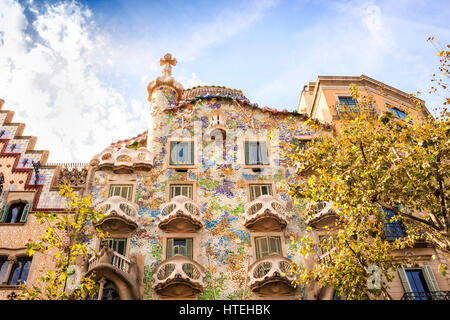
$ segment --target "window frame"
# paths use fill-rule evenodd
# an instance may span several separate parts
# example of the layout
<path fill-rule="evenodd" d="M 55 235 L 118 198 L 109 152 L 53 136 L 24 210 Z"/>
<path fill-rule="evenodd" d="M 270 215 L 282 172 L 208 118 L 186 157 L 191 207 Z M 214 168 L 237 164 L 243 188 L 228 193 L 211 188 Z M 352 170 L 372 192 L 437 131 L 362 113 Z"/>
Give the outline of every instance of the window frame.
<path fill-rule="evenodd" d="M 266 185 L 271 187 L 272 194 L 271 195 L 272 197 L 276 197 L 276 190 L 275 185 L 273 180 L 257 180 L 253 181 L 250 181 L 246 182 L 247 199 L 249 203 L 255 199 L 252 199 L 252 189 L 251 191 L 252 186 L 261 185 Z"/>
<path fill-rule="evenodd" d="M 29 277 L 33 257 L 32 257 L 21 255 L 16 257 L 16 262 L 15 260 L 13 264 L 9 270 L 9 274 L 7 284 L 9 286 L 21 286 L 21 285 L 26 283 Z M 14 278 L 16 274 L 16 269 L 17 271 L 19 267 L 20 269 L 18 277 L 17 282 L 18 283 L 13 284 L 11 283 Z M 26 272 L 26 278 L 24 282 L 22 278 L 22 277 L 25 267 L 28 263 L 28 268 Z M 23 261 L 27 261 L 24 264 Z"/>
<path fill-rule="evenodd" d="M 197 261 L 198 255 L 198 243 L 197 245 L 198 238 L 196 233 L 190 233 L 184 232 L 180 233 L 177 232 L 165 233 L 162 240 L 162 261 L 168 260 L 167 255 L 167 243 L 168 239 L 192 239 L 192 259 L 193 261 Z"/>
<path fill-rule="evenodd" d="M 3 205 L 0 209 L 0 224 L 5 225 L 22 225 L 26 223 L 28 219 L 28 216 L 31 211 L 33 201 L 29 200 L 17 199 L 19 200 L 5 201 Z M 20 205 L 18 204 L 23 204 L 22 210 L 17 216 L 15 222 L 7 221 L 5 220 L 11 220 L 10 218 L 12 214 L 11 210 L 13 206 Z"/>
<path fill-rule="evenodd" d="M 130 191 L 126 193 L 129 194 L 130 198 L 124 197 L 122 195 L 122 188 L 119 193 L 119 197 L 120 196 L 130 202 L 133 202 L 134 194 L 134 184 L 120 183 L 112 183 L 110 184 L 109 185 L 108 194 L 108 198 L 112 197 L 112 189 L 114 188 L 121 187 L 119 188 L 128 187 L 126 188 L 130 187 Z"/>
<path fill-rule="evenodd" d="M 358 106 L 358 100 L 354 100 L 351 94 L 339 94 L 336 96 L 338 103 L 339 101 L 339 106 L 345 105 L 349 109 L 341 110 L 336 110 L 342 112 L 360 113 L 361 110 L 358 108 L 357 110 L 356 107 Z M 356 103 L 349 105 L 351 104 L 343 103 L 342 104 L 341 99 L 349 99 L 355 102 Z M 352 107 L 353 106 L 355 107 L 353 110 Z"/>
<path fill-rule="evenodd" d="M 423 293 L 420 291 L 416 291 L 418 292 L 413 291 L 409 278 L 407 274 L 407 270 L 420 269 L 426 285 L 428 289 L 428 292 L 440 292 L 441 290 L 438 283 L 433 271 L 432 267 L 429 265 L 420 265 L 416 267 L 402 267 L 397 270 L 398 275 L 405 294 L 408 293 L 412 294 L 417 293 Z M 427 298 L 428 296 L 424 290 L 424 293 Z"/>
<path fill-rule="evenodd" d="M 126 257 L 128 253 L 128 242 L 129 244 L 128 238 L 120 237 L 109 237 L 104 240 L 108 242 L 107 243 L 108 247 L 112 249 L 117 253 L 121 255 Z M 114 244 L 114 242 L 118 243 L 119 242 L 123 242 L 124 244 L 124 253 L 121 253 L 117 251 L 112 247 L 111 248 L 111 244 Z"/>
<path fill-rule="evenodd" d="M 2 267 L 4 270 L 3 278 L 0 279 L 0 288 L 6 288 L 4 289 L 14 288 L 20 288 L 21 284 L 26 283 L 28 279 L 32 279 L 33 267 L 34 256 L 31 257 L 27 254 L 25 249 L 21 249 L 18 251 L 5 249 L 0 251 L 0 255 L 4 261 Z M 21 261 L 25 261 L 29 262 L 26 279 L 22 279 L 24 270 L 26 263 L 21 266 L 21 270 L 19 272 L 19 276 L 17 280 L 22 280 L 22 282 L 15 284 L 11 284 L 14 277 L 17 269 L 17 265 Z"/>
<path fill-rule="evenodd" d="M 198 153 L 197 150 L 198 145 L 195 140 L 194 138 L 178 138 L 180 139 L 173 138 L 169 138 L 167 144 L 166 150 L 168 150 L 167 153 L 167 168 L 180 169 L 194 169 L 198 167 L 197 160 Z M 171 163 L 171 162 L 172 143 L 185 143 L 185 142 L 193 144 L 191 148 L 193 152 L 192 153 L 193 160 L 192 164 L 175 164 Z"/>
<path fill-rule="evenodd" d="M 412 122 L 411 118 L 408 122 L 406 119 L 409 115 L 405 110 L 400 108 L 395 104 L 393 104 L 389 102 L 385 102 L 385 106 L 386 110 L 387 111 L 392 113 L 396 119 L 399 119 L 408 123 L 410 123 Z M 399 112 L 405 115 L 404 118 L 398 115 Z"/>
<path fill-rule="evenodd" d="M 243 168 L 265 168 L 272 167 L 272 162 L 271 157 L 272 159 L 270 140 L 266 139 L 260 139 L 254 138 L 256 139 L 246 138 L 248 139 L 243 139 L 241 143 L 242 149 L 242 162 Z M 247 163 L 247 151 L 246 153 L 247 147 L 245 146 L 249 143 L 258 143 L 258 145 L 262 144 L 260 143 L 265 143 L 267 154 L 267 163 L 257 164 L 255 164 Z M 250 146 L 249 144 L 248 150 L 249 150 L 248 154 L 250 155 Z M 260 150 L 259 146 L 258 149 L 259 150 Z"/>
<path fill-rule="evenodd" d="M 407 233 L 405 224 L 401 221 L 387 222 L 390 221 L 396 214 L 394 211 L 386 209 L 380 209 L 384 212 L 385 216 L 383 216 L 383 238 L 388 241 L 394 241 L 397 239 L 403 238 L 407 237 Z M 398 235 L 399 231 L 401 232 L 401 235 Z M 387 215 L 391 214 L 391 216 Z"/>
<path fill-rule="evenodd" d="M 166 186 L 166 201 L 169 202 L 170 202 L 172 198 L 171 195 L 171 190 L 172 186 L 180 186 L 187 185 L 192 186 L 192 199 L 195 203 L 197 199 L 197 193 L 196 182 L 194 181 L 188 181 L 182 180 L 184 181 L 169 181 Z"/>
<path fill-rule="evenodd" d="M 256 240 L 256 238 L 267 237 L 278 237 L 280 240 L 280 247 L 281 251 L 280 255 L 284 256 L 282 257 L 287 257 L 285 243 L 285 238 L 283 232 L 252 232 L 251 235 L 251 241 L 253 260 L 255 262 L 261 259 L 263 259 L 267 256 L 265 256 L 259 259 L 257 259 Z"/>
<path fill-rule="evenodd" d="M 406 121 L 407 116 L 408 118 L 408 113 L 406 113 L 406 112 L 395 105 L 391 103 L 387 102 L 385 103 L 386 107 L 386 111 L 388 111 L 392 113 L 396 118 L 401 120 Z M 405 115 L 405 117 L 404 118 L 398 115 L 398 113 L 401 113 Z"/>

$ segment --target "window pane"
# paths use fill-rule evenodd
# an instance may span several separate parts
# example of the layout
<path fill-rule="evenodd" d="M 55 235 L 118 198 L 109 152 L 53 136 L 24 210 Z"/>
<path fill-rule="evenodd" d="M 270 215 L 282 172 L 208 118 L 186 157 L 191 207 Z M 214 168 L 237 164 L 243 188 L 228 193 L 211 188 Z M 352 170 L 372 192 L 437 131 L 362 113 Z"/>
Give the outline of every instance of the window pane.
<path fill-rule="evenodd" d="M 269 253 L 269 248 L 268 241 L 267 237 L 257 237 L 256 239 L 255 237 L 256 253 L 256 259 L 260 259 L 268 255 Z"/>
<path fill-rule="evenodd" d="M 351 97 L 340 97 L 338 98 L 340 103 L 343 104 L 347 105 L 348 106 L 356 106 L 357 102 Z"/>
<path fill-rule="evenodd" d="M 8 268 L 9 262 L 8 262 L 6 257 L 0 257 L 0 285 L 5 279 L 6 273 Z"/>
<path fill-rule="evenodd" d="M 191 238 L 169 238 L 171 239 L 167 239 L 167 244 L 166 257 L 167 259 L 173 256 L 174 255 L 179 254 L 189 258 L 192 259 L 193 255 L 193 239 Z"/>
<path fill-rule="evenodd" d="M 388 240 L 394 240 L 400 238 L 406 237 L 407 235 L 406 230 L 404 224 L 400 221 L 395 221 L 391 220 L 395 217 L 395 213 L 391 210 L 383 209 L 383 211 L 387 214 L 385 215 L 384 232 L 385 238 Z"/>
<path fill-rule="evenodd" d="M 18 259 L 18 260 L 14 265 L 11 271 L 11 275 L 8 284 L 13 285 L 19 285 L 25 283 L 27 279 L 30 266 L 31 262 L 31 258 L 21 258 L 23 259 Z"/>
<path fill-rule="evenodd" d="M 108 246 L 116 252 L 122 255 L 125 255 L 126 251 L 126 239 L 108 239 Z"/>
<path fill-rule="evenodd" d="M 269 254 L 273 253 L 277 253 L 281 255 L 281 241 L 279 237 L 269 237 L 269 239 L 270 249 Z"/>
<path fill-rule="evenodd" d="M 256 259 L 261 259 L 268 255 L 272 253 L 277 253 L 281 255 L 282 255 L 281 245 L 281 241 L 280 237 L 256 237 L 255 240 Z"/>
<path fill-rule="evenodd" d="M 181 195 L 187 197 L 191 199 L 193 199 L 193 185 L 191 184 L 184 184 L 182 185 L 170 185 L 170 199 L 174 198 L 173 197 Z"/>
<path fill-rule="evenodd" d="M 171 142 L 170 145 L 170 164 L 174 165 L 187 164 L 194 164 L 194 143 L 192 142 Z"/>
<path fill-rule="evenodd" d="M 429 293 L 429 289 L 426 283 L 423 273 L 421 269 L 406 269 L 405 271 L 410 285 L 413 293 Z M 418 295 L 417 294 L 416 299 L 427 299 L 427 295 Z"/>
<path fill-rule="evenodd" d="M 110 188 L 109 197 L 115 196 L 119 196 L 124 198 L 131 202 L 132 198 L 132 194 L 133 186 L 131 185 L 111 185 Z"/>
<path fill-rule="evenodd" d="M 252 201 L 258 197 L 262 195 L 273 195 L 272 192 L 272 185 L 268 184 L 251 184 L 250 186 L 249 184 L 250 192 L 250 200 Z"/>
<path fill-rule="evenodd" d="M 14 205 L 13 203 L 9 209 L 9 211 L 8 216 L 5 222 L 14 223 L 19 222 L 22 214 L 26 205 L 25 203 L 15 203 Z"/>
<path fill-rule="evenodd" d="M 346 107 L 347 108 L 343 111 L 357 112 L 359 111 L 357 107 L 357 101 L 353 100 L 353 98 L 351 97 L 338 97 L 339 101 L 339 103 L 341 106 L 345 105 Z"/>
<path fill-rule="evenodd" d="M 23 262 L 23 268 L 22 273 L 19 280 L 21 284 L 22 283 L 25 283 L 28 277 L 28 275 L 31 263 L 31 260 L 28 260 Z"/>

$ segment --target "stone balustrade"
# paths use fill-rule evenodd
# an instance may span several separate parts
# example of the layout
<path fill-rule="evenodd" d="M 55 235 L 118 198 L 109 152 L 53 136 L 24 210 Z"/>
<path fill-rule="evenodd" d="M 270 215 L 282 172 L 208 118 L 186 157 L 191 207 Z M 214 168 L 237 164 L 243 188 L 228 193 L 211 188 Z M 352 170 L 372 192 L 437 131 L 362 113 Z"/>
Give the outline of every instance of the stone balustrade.
<path fill-rule="evenodd" d="M 130 260 L 124 256 L 114 251 L 111 252 L 112 257 L 111 257 L 110 261 L 105 261 L 108 263 L 119 270 L 120 270 L 126 273 L 129 273 L 130 267 Z M 103 257 L 103 255 L 99 255 L 101 256 L 91 258 L 89 261 L 89 265 L 88 269 L 89 271 L 96 267 L 98 264 L 103 262 L 101 258 Z"/>

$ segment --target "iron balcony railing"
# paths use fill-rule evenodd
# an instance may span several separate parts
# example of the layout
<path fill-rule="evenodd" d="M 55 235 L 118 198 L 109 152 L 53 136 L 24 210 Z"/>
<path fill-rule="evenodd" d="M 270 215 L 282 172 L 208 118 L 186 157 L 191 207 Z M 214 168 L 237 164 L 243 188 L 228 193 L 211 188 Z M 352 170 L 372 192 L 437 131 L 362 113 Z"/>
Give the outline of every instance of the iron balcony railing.
<path fill-rule="evenodd" d="M 405 292 L 402 297 L 401 300 L 450 300 L 450 291 L 431 291 L 427 292 Z"/>

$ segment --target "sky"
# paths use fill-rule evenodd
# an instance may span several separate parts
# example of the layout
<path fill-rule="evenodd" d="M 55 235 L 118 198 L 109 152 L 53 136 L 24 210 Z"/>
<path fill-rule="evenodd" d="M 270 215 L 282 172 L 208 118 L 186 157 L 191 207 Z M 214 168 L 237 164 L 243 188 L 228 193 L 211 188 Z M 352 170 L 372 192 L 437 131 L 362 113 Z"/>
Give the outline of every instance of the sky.
<path fill-rule="evenodd" d="M 450 2 L 446 0 L 394 0 L 390 1 L 360 0 L 310 0 L 148 1 L 126 0 L 33 1 L 0 0 L 0 98 L 6 100 L 3 109 L 15 111 L 14 122 L 26 123 L 25 136 L 37 136 L 36 150 L 50 150 L 49 162 L 86 162 L 114 141 L 131 138 L 146 130 L 150 114 L 146 85 L 162 73 L 158 60 L 169 51 L 179 62 L 172 70 L 174 78 L 186 88 L 198 85 L 216 85 L 240 89 L 252 103 L 279 109 L 295 110 L 304 85 L 322 75 L 365 75 L 409 93 L 423 92 L 420 96 L 431 110 L 442 105 L 442 98 L 425 94 L 431 85 L 430 81 L 438 66 L 437 48 L 426 39 L 432 35 L 443 45 L 450 44 Z"/>

